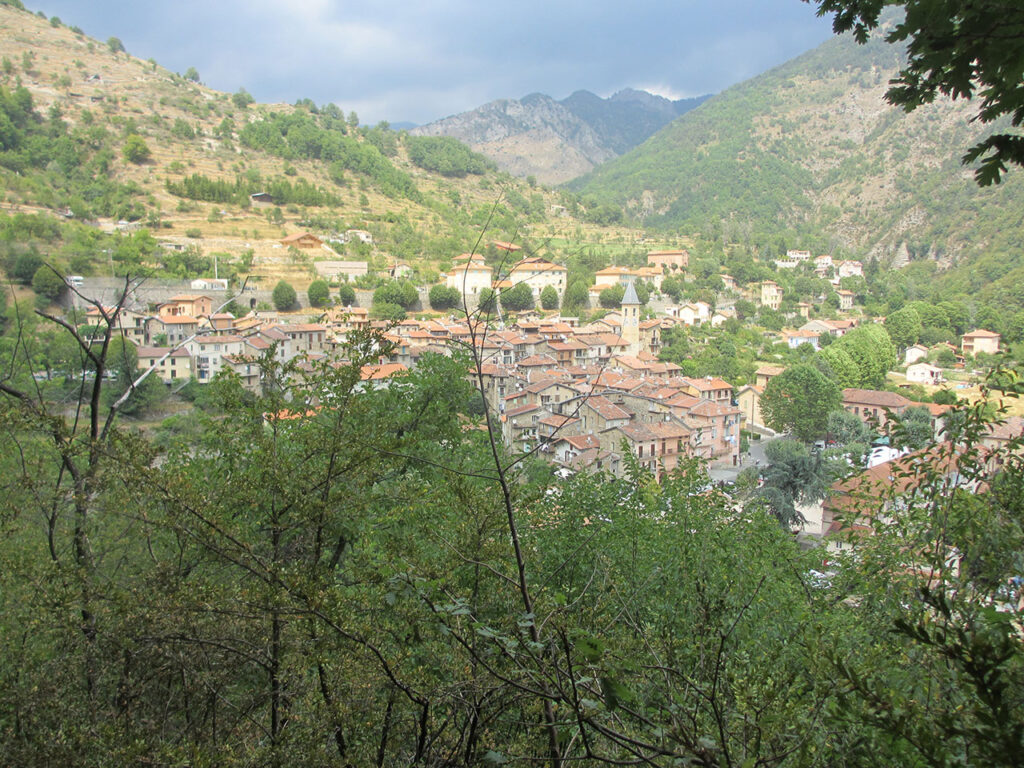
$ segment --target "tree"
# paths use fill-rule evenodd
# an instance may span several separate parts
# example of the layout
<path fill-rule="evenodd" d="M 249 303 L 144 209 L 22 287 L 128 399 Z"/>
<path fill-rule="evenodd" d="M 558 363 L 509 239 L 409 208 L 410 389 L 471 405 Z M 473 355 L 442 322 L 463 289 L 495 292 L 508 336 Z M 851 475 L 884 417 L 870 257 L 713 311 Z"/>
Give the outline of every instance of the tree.
<path fill-rule="evenodd" d="M 450 309 L 456 307 L 460 304 L 462 297 L 461 292 L 456 288 L 438 284 L 431 288 L 428 295 L 428 299 L 431 307 L 436 310 L 441 310 Z"/>
<path fill-rule="evenodd" d="M 493 289 L 485 287 L 481 289 L 478 299 L 478 307 L 481 313 L 487 314 L 492 313 L 496 310 L 497 294 Z"/>
<path fill-rule="evenodd" d="M 290 284 L 283 280 L 280 280 L 273 290 L 272 296 L 273 304 L 278 311 L 287 311 L 295 307 L 297 300 L 297 295 L 295 290 Z"/>
<path fill-rule="evenodd" d="M 32 279 L 32 288 L 38 294 L 45 297 L 50 301 L 55 301 L 60 295 L 66 287 L 64 280 L 49 266 L 42 266 L 35 273 Z"/>
<path fill-rule="evenodd" d="M 884 3 L 879 0 L 815 0 L 819 15 L 833 14 L 833 29 L 837 34 L 852 30 L 857 42 L 866 43 L 871 31 L 878 27 L 883 8 L 890 5 L 903 6 L 903 16 L 895 19 L 884 39 L 891 44 L 907 41 L 908 60 L 886 94 L 887 101 L 909 112 L 934 101 L 938 95 L 968 99 L 978 96 L 981 100 L 974 118 L 984 125 L 1005 117 L 1013 129 L 1024 124 L 1024 81 L 1020 74 L 1020 31 L 1024 26 L 1024 5 L 990 0 L 900 0 Z M 1009 164 L 1024 166 L 1024 135 L 1001 131 L 986 138 L 968 150 L 962 160 L 966 164 L 981 160 L 974 179 L 982 186 L 999 183 Z"/>
<path fill-rule="evenodd" d="M 133 133 L 128 135 L 125 140 L 122 150 L 123 157 L 129 162 L 136 164 L 142 164 L 151 158 L 151 151 L 142 136 Z"/>
<path fill-rule="evenodd" d="M 766 504 L 771 513 L 781 524 L 786 527 L 803 523 L 804 519 L 796 507 L 820 501 L 827 494 L 830 478 L 827 466 L 820 454 L 812 454 L 805 445 L 796 441 L 783 439 L 770 442 L 765 446 L 765 454 L 770 464 L 763 473 L 764 484 L 755 497 Z"/>
<path fill-rule="evenodd" d="M 408 316 L 405 308 L 398 304 L 385 301 L 374 301 L 370 309 L 369 316 L 374 319 L 385 320 L 391 322 L 399 322 L 403 320 Z"/>
<path fill-rule="evenodd" d="M 625 290 L 621 284 L 616 284 L 601 291 L 598 298 L 600 306 L 607 309 L 615 309 L 620 307 Z"/>
<path fill-rule="evenodd" d="M 587 309 L 589 305 L 589 291 L 586 282 L 580 279 L 575 279 L 568 284 L 562 299 L 562 307 L 563 313 L 577 313 Z"/>
<path fill-rule="evenodd" d="M 31 284 L 37 272 L 44 266 L 44 262 L 41 256 L 33 249 L 17 256 L 11 269 L 10 275 L 13 279 L 26 286 Z"/>
<path fill-rule="evenodd" d="M 200 76 L 197 70 L 194 66 L 190 66 L 186 71 L 183 76 L 187 80 L 197 83 L 200 81 Z"/>
<path fill-rule="evenodd" d="M 892 439 L 893 446 L 897 448 L 906 448 L 912 451 L 919 450 L 933 444 L 935 437 L 931 413 L 926 406 L 914 406 L 906 409 L 889 423 L 887 422 Z"/>
<path fill-rule="evenodd" d="M 338 292 L 338 298 L 340 303 L 344 306 L 352 306 L 356 301 L 356 296 L 355 289 L 349 284 L 345 283 L 340 286 Z"/>
<path fill-rule="evenodd" d="M 251 94 L 248 93 L 245 88 L 240 88 L 237 92 L 232 95 L 231 99 L 233 104 L 240 109 L 244 109 L 255 101 Z"/>
<path fill-rule="evenodd" d="M 419 295 L 415 286 L 407 280 L 392 280 L 377 288 L 373 295 L 373 304 L 384 303 L 395 304 L 407 309 L 413 306 L 419 299 Z"/>
<path fill-rule="evenodd" d="M 839 387 L 831 380 L 810 364 L 791 366 L 768 382 L 761 400 L 761 408 L 767 425 L 780 432 L 788 432 L 804 442 L 811 442 L 826 431 L 828 415 L 841 406 L 842 396 Z"/>
<path fill-rule="evenodd" d="M 125 52 L 125 47 L 122 41 L 116 37 L 109 37 L 107 43 L 108 47 L 111 52 L 117 54 L 115 53 Z"/>
<path fill-rule="evenodd" d="M 314 307 L 322 307 L 329 306 L 330 302 L 330 291 L 327 282 L 323 280 L 316 280 L 311 283 L 307 291 L 307 297 L 310 305 Z"/>
<path fill-rule="evenodd" d="M 907 306 L 888 315 L 885 320 L 884 326 L 890 337 L 898 349 L 904 349 L 916 343 L 920 336 L 923 326 L 920 315 L 911 307 Z"/>
<path fill-rule="evenodd" d="M 548 285 L 541 291 L 540 298 L 542 308 L 546 310 L 556 310 L 559 306 L 559 299 L 557 291 L 553 286 Z"/>
<path fill-rule="evenodd" d="M 520 282 L 512 287 L 501 291 L 499 296 L 502 308 L 509 311 L 524 311 L 534 308 L 534 300 L 533 293 L 529 285 L 524 282 Z"/>

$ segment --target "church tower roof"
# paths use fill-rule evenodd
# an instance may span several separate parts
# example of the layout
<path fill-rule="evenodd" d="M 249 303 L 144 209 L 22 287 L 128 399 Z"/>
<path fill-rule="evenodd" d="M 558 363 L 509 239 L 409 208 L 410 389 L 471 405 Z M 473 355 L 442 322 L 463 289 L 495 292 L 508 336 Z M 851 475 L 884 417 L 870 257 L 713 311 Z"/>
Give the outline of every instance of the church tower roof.
<path fill-rule="evenodd" d="M 623 305 L 640 305 L 641 303 L 633 283 L 632 281 L 627 284 L 621 303 Z"/>

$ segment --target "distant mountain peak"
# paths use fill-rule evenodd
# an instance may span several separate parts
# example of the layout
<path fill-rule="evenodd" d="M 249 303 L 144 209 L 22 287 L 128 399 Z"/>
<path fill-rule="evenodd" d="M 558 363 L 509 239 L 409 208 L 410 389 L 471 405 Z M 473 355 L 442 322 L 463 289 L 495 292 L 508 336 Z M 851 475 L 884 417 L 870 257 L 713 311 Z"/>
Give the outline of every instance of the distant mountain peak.
<path fill-rule="evenodd" d="M 411 130 L 416 135 L 446 135 L 456 138 L 495 161 L 503 169 L 517 176 L 533 175 L 546 184 L 564 182 L 588 172 L 598 165 L 636 146 L 680 114 L 696 106 L 702 100 L 689 100 L 684 104 L 628 87 L 606 99 L 586 90 L 579 90 L 559 102 L 544 93 L 530 93 L 520 99 L 504 99 L 493 101 L 474 110 L 445 118 Z"/>

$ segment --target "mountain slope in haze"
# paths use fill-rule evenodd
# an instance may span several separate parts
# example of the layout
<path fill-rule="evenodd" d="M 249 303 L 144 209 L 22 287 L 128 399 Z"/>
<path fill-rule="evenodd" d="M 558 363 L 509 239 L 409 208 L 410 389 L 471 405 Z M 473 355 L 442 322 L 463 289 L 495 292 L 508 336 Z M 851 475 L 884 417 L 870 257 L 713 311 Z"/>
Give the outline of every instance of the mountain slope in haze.
<path fill-rule="evenodd" d="M 518 100 L 504 99 L 491 102 L 473 110 L 412 129 L 412 135 L 452 136 L 493 160 L 501 168 L 516 176 L 534 176 L 545 184 L 558 184 L 577 177 L 635 146 L 672 120 L 701 103 L 706 97 L 673 101 L 641 91 L 627 89 L 605 99 L 586 91 L 578 91 L 560 102 L 542 94 L 532 94 Z"/>
<path fill-rule="evenodd" d="M 884 94 L 900 62 L 900 50 L 875 39 L 862 47 L 848 36 L 837 38 L 760 76 L 725 91 L 669 125 L 640 146 L 572 183 L 572 188 L 597 203 L 621 205 L 644 227 L 722 235 L 726 241 L 776 246 L 781 243 L 871 257 L 899 265 L 910 259 L 931 257 L 947 265 L 961 256 L 993 248 L 1013 251 L 1024 243 L 1024 177 L 1013 173 L 998 187 L 980 189 L 974 184 L 972 170 L 961 165 L 958 158 L 979 137 L 971 106 L 965 102 L 940 101 L 908 114 L 885 103 Z"/>
<path fill-rule="evenodd" d="M 584 90 L 576 92 L 559 102 L 594 130 L 604 143 L 618 155 L 623 154 L 641 143 L 671 121 L 703 103 L 709 96 L 672 100 L 640 90 L 628 88 L 618 92 L 606 99 Z"/>

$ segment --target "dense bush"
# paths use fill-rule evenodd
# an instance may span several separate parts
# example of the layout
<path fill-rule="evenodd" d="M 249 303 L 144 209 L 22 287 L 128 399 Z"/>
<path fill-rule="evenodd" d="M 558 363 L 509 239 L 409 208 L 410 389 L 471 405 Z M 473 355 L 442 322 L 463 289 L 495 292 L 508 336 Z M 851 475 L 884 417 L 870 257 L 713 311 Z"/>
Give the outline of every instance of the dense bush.
<path fill-rule="evenodd" d="M 431 307 L 436 310 L 440 310 L 451 309 L 460 305 L 462 298 L 462 293 L 456 288 L 443 285 L 435 285 L 430 289 L 428 298 Z"/>
<path fill-rule="evenodd" d="M 330 305 L 330 291 L 327 282 L 323 280 L 316 280 L 311 283 L 307 291 L 307 296 L 310 306 L 321 308 Z"/>
<path fill-rule="evenodd" d="M 482 174 L 494 166 L 485 157 L 469 149 L 466 145 L 454 138 L 445 136 L 438 137 L 418 136 L 410 136 L 405 140 L 411 162 L 423 169 L 451 177 L 463 177 L 469 174 Z"/>
<path fill-rule="evenodd" d="M 293 287 L 288 283 L 282 280 L 275 287 L 272 294 L 272 297 L 275 308 L 279 311 L 286 311 L 295 307 L 297 300 L 297 294 Z"/>

